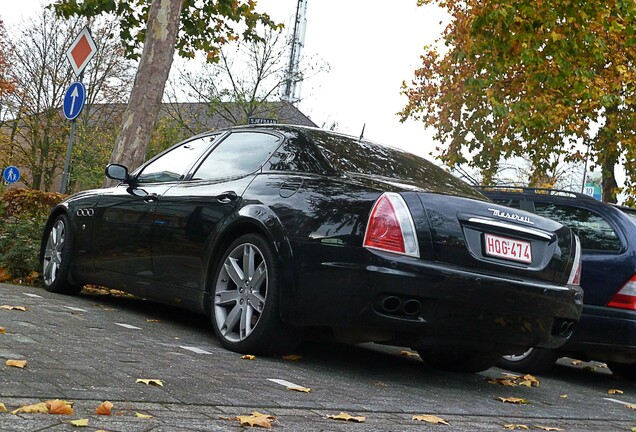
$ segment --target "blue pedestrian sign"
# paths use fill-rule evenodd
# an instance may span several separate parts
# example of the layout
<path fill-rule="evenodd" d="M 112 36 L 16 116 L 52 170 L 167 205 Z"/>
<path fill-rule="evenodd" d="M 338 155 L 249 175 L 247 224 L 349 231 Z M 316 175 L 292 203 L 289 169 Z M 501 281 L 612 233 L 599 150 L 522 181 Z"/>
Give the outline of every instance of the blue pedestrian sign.
<path fill-rule="evenodd" d="M 8 183 L 13 183 L 17 182 L 20 178 L 20 173 L 17 167 L 13 166 L 8 166 L 3 172 L 3 176 L 4 180 Z"/>
<path fill-rule="evenodd" d="M 80 82 L 73 82 L 69 87 L 65 95 L 63 105 L 64 116 L 69 120 L 73 120 L 78 117 L 82 110 L 86 100 L 86 87 Z"/>

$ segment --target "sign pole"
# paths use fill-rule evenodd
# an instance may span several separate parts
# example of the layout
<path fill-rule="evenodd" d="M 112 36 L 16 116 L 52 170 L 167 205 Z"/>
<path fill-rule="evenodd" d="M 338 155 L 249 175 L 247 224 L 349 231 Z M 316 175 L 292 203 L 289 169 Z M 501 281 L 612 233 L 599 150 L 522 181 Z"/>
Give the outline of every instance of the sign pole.
<path fill-rule="evenodd" d="M 73 143 L 74 141 L 75 129 L 76 125 L 76 121 L 75 119 L 71 121 L 71 127 L 69 144 L 67 148 L 66 158 L 60 189 L 60 193 L 65 194 L 67 190 L 68 184 L 68 174 Z"/>

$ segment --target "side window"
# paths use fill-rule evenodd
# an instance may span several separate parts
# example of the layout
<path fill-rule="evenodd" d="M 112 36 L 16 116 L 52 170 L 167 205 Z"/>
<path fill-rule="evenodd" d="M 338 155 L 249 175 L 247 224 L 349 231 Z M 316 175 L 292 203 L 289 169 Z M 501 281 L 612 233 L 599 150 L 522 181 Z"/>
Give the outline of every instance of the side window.
<path fill-rule="evenodd" d="M 279 137 L 265 133 L 253 132 L 234 132 L 218 144 L 200 165 L 194 174 L 193 180 L 215 179 L 231 177 L 249 174 L 259 169 L 276 149 L 282 141 Z"/>
<path fill-rule="evenodd" d="M 586 209 L 572 207 L 549 203 L 543 203 L 535 202 L 535 209 L 538 214 L 555 220 L 569 227 L 579 236 L 581 243 L 582 249 L 600 250 L 614 252 L 618 252 L 622 249 L 622 245 L 615 231 L 609 223 L 599 215 Z"/>
<path fill-rule="evenodd" d="M 218 135 L 211 135 L 187 142 L 176 147 L 171 150 L 144 167 L 137 177 L 137 182 L 142 183 L 169 182 L 177 181 L 183 179 L 187 173 L 189 169 L 211 144 Z"/>
<path fill-rule="evenodd" d="M 498 204 L 517 209 L 520 209 L 520 202 L 518 199 L 498 198 L 493 198 L 493 201 Z"/>
<path fill-rule="evenodd" d="M 324 174 L 327 169 L 324 162 L 313 146 L 303 145 L 300 137 L 294 137 L 284 142 L 272 155 L 265 166 L 266 170 L 310 173 L 317 174 Z"/>

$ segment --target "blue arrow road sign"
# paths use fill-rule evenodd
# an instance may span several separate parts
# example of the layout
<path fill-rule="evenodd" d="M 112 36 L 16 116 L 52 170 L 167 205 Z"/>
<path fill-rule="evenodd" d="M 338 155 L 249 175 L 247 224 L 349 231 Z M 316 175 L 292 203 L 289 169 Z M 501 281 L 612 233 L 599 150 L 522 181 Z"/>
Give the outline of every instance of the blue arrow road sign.
<path fill-rule="evenodd" d="M 4 180 L 8 183 L 14 183 L 18 181 L 20 177 L 20 173 L 17 167 L 13 166 L 8 166 L 3 172 L 3 176 Z"/>
<path fill-rule="evenodd" d="M 70 120 L 74 120 L 78 117 L 82 110 L 86 100 L 86 87 L 80 82 L 74 82 L 69 87 L 64 98 L 63 109 L 65 117 Z"/>

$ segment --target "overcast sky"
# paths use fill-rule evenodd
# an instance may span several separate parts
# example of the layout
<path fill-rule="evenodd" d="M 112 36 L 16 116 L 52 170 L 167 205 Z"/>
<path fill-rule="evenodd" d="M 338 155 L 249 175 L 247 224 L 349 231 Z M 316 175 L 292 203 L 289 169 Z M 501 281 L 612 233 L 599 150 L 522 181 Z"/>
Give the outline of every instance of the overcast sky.
<path fill-rule="evenodd" d="M 421 155 L 427 155 L 434 147 L 430 131 L 426 132 L 421 124 L 413 122 L 400 123 L 396 114 L 405 104 L 405 97 L 399 95 L 402 80 L 410 80 L 425 45 L 430 44 L 438 37 L 443 27 L 438 23 L 446 17 L 435 7 L 416 7 L 416 0 L 398 0 L 391 2 L 376 0 L 308 0 L 306 36 L 302 55 L 316 55 L 330 65 L 330 71 L 315 77 L 303 84 L 299 108 L 318 125 L 338 123 L 338 131 L 358 136 L 366 122 L 365 137 L 377 141 L 403 148 Z M 0 16 L 7 26 L 19 25 L 21 19 L 36 12 L 43 0 L 0 0 Z M 292 26 L 298 0 L 258 0 L 258 10 L 268 12 L 275 20 Z"/>

